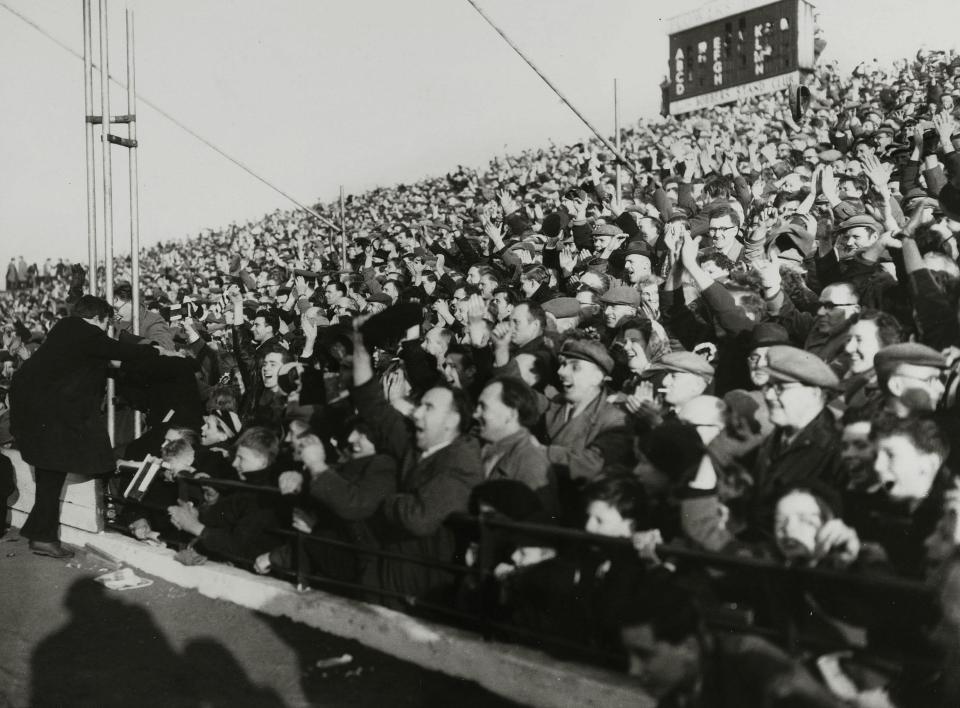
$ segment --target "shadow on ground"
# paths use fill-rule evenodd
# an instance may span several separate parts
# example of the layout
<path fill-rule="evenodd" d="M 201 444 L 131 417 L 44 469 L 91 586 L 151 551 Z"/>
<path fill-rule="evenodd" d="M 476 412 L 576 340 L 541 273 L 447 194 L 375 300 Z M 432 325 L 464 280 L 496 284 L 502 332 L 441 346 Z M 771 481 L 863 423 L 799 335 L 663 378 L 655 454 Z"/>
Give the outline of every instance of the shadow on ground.
<path fill-rule="evenodd" d="M 175 652 L 146 609 L 115 599 L 100 584 L 89 578 L 81 578 L 71 584 L 64 603 L 71 616 L 68 623 L 38 643 L 31 659 L 31 706 L 95 706 L 102 708 L 141 706 L 190 707 L 263 706 L 267 708 L 286 705 L 274 691 L 253 685 L 230 651 L 211 638 L 196 639 L 187 644 L 182 655 Z"/>
<path fill-rule="evenodd" d="M 424 708 L 455 705 L 459 708 L 517 708 L 517 704 L 487 691 L 474 683 L 412 665 L 351 640 L 329 637 L 332 641 L 317 641 L 317 636 L 325 636 L 316 630 L 288 619 L 258 613 L 261 620 L 296 652 L 300 665 L 302 692 L 311 704 L 328 708 L 379 708 L 386 705 L 392 708 Z M 349 664 L 323 669 L 317 667 L 317 662 L 331 657 L 345 648 L 352 658 Z"/>

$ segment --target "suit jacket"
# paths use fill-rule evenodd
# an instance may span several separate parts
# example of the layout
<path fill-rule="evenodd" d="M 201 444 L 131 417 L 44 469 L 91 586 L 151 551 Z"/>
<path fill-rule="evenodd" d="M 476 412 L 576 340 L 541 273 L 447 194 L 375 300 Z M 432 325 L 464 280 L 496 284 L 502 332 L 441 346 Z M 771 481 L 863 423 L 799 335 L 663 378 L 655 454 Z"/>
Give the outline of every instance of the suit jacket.
<path fill-rule="evenodd" d="M 496 442 L 483 447 L 482 456 L 487 480 L 511 480 L 523 483 L 537 494 L 545 512 L 554 517 L 559 510 L 559 503 L 556 476 L 545 450 L 527 429 L 521 429 L 516 433 Z"/>
<path fill-rule="evenodd" d="M 352 390 L 359 416 L 371 427 L 371 439 L 378 451 L 392 456 L 397 462 L 400 473 L 397 493 L 387 497 L 382 504 L 383 518 L 387 525 L 383 533 L 385 550 L 449 562 L 454 562 L 457 549 L 454 533 L 443 523 L 451 513 L 467 511 L 472 489 L 484 479 L 478 442 L 473 438 L 462 436 L 427 457 L 423 457 L 416 448 L 409 422 L 385 400 L 379 382 L 374 379 Z M 433 595 L 447 589 L 455 579 L 449 572 L 394 559 L 380 559 L 380 582 L 385 589 L 413 596 Z"/>
<path fill-rule="evenodd" d="M 791 488 L 813 484 L 840 491 L 844 485 L 844 475 L 840 461 L 841 436 L 832 413 L 825 407 L 789 444 L 783 444 L 783 431 L 777 428 L 760 447 L 754 468 L 755 489 L 753 522 L 755 530 L 769 533 L 772 529 L 775 502 L 780 496 Z"/>
<path fill-rule="evenodd" d="M 11 429 L 24 460 L 37 467 L 88 475 L 104 474 L 115 466 L 111 445 L 101 414 L 101 404 L 104 397 L 108 364 L 109 360 L 138 361 L 158 357 L 156 350 L 150 346 L 125 344 L 112 339 L 103 331 L 77 317 L 68 317 L 55 324 L 42 345 L 13 377 L 11 395 Z"/>
<path fill-rule="evenodd" d="M 626 413 L 615 405 L 606 401 L 606 395 L 602 392 L 577 415 L 566 421 L 567 404 L 556 400 L 550 403 L 543 417 L 547 458 L 558 468 L 558 474 L 575 479 L 592 479 L 599 474 L 609 453 L 620 445 L 607 446 L 604 440 L 614 442 L 613 435 L 620 442 L 624 442 L 618 434 L 624 432 L 626 424 Z"/>
<path fill-rule="evenodd" d="M 173 350 L 175 345 L 172 331 L 162 316 L 141 306 L 140 308 L 139 331 L 134 334 L 150 342 L 156 342 L 165 349 Z M 117 326 L 117 330 L 132 333 L 132 321 L 120 321 Z"/>

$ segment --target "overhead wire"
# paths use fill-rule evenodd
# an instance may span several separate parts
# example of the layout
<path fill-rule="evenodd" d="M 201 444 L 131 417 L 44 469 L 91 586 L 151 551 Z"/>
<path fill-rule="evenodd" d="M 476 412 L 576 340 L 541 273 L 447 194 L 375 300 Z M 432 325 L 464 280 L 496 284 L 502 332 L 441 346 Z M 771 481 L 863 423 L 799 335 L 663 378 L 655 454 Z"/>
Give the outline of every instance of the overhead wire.
<path fill-rule="evenodd" d="M 201 143 L 218 154 L 225 159 L 274 191 L 327 226 L 338 231 L 340 227 L 336 224 L 300 201 L 206 138 L 198 133 L 163 109 L 155 102 L 139 93 L 135 93 L 137 99 L 163 117 Z M 46 30 L 42 26 L 0 0 L 0 6 L 79 60 L 83 61 L 83 55 L 67 44 Z M 109 73 L 109 79 L 122 88 L 126 89 L 126 83 Z M 99 68 L 96 63 L 93 63 L 94 68 Z"/>
<path fill-rule="evenodd" d="M 532 69 L 562 101 L 604 145 L 615 156 L 618 161 L 632 173 L 636 176 L 637 172 L 636 167 L 585 117 L 559 89 L 506 34 L 477 4 L 474 0 L 466 0 L 476 11 Z"/>

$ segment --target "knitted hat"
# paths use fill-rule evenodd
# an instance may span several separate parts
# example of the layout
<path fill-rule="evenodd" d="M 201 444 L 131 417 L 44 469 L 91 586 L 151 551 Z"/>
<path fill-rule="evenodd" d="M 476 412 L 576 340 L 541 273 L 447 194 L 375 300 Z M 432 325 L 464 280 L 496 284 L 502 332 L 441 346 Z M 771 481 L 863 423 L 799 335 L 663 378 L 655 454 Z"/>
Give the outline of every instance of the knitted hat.
<path fill-rule="evenodd" d="M 226 410 L 217 409 L 212 411 L 212 415 L 216 416 L 224 425 L 227 430 L 231 433 L 230 437 L 232 438 L 238 435 L 242 426 L 241 420 L 235 412 Z"/>

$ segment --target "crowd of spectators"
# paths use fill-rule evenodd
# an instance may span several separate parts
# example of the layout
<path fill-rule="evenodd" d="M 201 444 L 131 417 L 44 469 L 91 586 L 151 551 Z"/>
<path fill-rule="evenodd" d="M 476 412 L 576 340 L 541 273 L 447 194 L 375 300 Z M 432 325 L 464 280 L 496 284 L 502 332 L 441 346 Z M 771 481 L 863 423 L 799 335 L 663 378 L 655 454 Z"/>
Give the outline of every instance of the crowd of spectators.
<path fill-rule="evenodd" d="M 362 587 L 356 596 L 404 608 L 409 598 L 464 608 L 482 605 L 501 620 L 620 656 L 641 684 L 666 705 L 831 705 L 954 706 L 960 704 L 954 661 L 960 655 L 958 374 L 960 265 L 960 55 L 924 51 L 889 68 L 865 62 L 847 76 L 824 64 L 804 79 L 811 101 L 802 116 L 779 94 L 635 124 L 623 132 L 622 184 L 618 193 L 615 160 L 596 140 L 495 158 L 484 171 L 460 167 L 445 176 L 354 195 L 345 200 L 346 241 L 305 212 L 277 211 L 258 221 L 155 246 L 143 253 L 139 329 L 134 332 L 129 264 L 121 264 L 115 294 L 116 330 L 182 353 L 157 370 L 125 365 L 118 370 L 118 460 L 161 455 L 166 471 L 147 494 L 153 510 L 131 505 L 117 510 L 117 519 L 144 543 L 180 533 L 192 539 L 183 562 L 225 557 L 266 573 L 293 569 L 295 548 L 267 530 L 292 527 L 316 536 L 303 552 L 311 574 Z M 11 261 L 2 298 L 4 386 L 84 286 L 84 269 L 62 263 L 30 267 Z M 446 521 L 460 511 L 632 540 L 628 553 L 562 545 L 536 535 L 506 537 L 494 553 L 492 587 L 444 569 L 404 562 L 397 553 L 460 565 L 481 563 L 470 538 Z M 790 596 L 789 582 L 774 592 L 734 566 L 711 569 L 658 555 L 665 545 L 794 568 L 837 571 L 863 581 L 912 580 L 931 589 L 932 605 L 831 585 Z M 785 611 L 804 636 L 860 649 L 854 655 L 804 654 L 805 664 L 758 636 L 707 631 L 704 618 L 726 615 L 746 626 L 780 621 Z M 202 476 L 278 487 L 280 495 L 185 484 L 181 478 Z M 134 440 L 123 428 L 124 412 L 143 412 L 148 432 Z M 857 663 L 862 653 L 912 657 L 896 664 Z M 392 555 L 357 554 L 323 540 L 346 542 Z M 338 221 L 337 206 L 317 203 L 317 212 Z"/>

